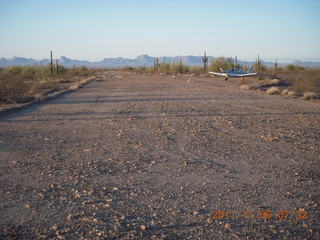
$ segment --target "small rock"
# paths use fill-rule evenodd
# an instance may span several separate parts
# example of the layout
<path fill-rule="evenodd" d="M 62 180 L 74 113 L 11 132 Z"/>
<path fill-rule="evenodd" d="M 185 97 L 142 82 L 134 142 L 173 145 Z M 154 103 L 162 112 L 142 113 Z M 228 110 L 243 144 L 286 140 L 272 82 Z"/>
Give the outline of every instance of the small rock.
<path fill-rule="evenodd" d="M 231 230 L 231 225 L 228 223 L 224 225 L 224 228 L 228 230 Z"/>
<path fill-rule="evenodd" d="M 146 226 L 145 225 L 141 225 L 140 228 L 140 229 L 144 231 L 145 229 L 146 231 Z"/>
<path fill-rule="evenodd" d="M 58 229 L 57 225 L 53 225 L 51 228 L 52 230 L 56 231 Z"/>

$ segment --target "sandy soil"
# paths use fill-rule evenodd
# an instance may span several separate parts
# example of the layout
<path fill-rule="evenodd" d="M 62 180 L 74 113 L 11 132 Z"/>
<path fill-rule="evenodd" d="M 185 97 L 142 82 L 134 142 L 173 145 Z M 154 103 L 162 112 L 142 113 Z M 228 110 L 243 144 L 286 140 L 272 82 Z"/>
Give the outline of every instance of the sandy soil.
<path fill-rule="evenodd" d="M 319 239 L 320 169 L 320 104 L 277 96 L 269 96 L 252 91 L 240 90 L 235 82 L 202 77 L 170 76 L 143 76 L 132 73 L 116 72 L 104 72 L 98 81 L 94 81 L 77 91 L 7 114 L 0 115 L 0 238 L 17 239 L 55 238 L 60 239 L 151 239 Z M 291 211 L 285 219 L 278 218 L 281 210 Z M 215 210 L 225 212 L 221 219 L 211 219 L 216 216 Z M 264 219 L 268 210 L 271 215 L 270 219 Z M 244 210 L 248 214 L 243 217 Z"/>

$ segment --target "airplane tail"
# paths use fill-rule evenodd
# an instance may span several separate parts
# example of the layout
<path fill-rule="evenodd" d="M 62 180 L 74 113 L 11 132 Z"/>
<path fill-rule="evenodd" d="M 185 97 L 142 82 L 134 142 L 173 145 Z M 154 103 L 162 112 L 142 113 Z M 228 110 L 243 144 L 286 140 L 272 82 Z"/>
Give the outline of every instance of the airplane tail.
<path fill-rule="evenodd" d="M 247 72 L 248 73 L 252 73 L 253 71 L 253 66 L 251 65 Z"/>

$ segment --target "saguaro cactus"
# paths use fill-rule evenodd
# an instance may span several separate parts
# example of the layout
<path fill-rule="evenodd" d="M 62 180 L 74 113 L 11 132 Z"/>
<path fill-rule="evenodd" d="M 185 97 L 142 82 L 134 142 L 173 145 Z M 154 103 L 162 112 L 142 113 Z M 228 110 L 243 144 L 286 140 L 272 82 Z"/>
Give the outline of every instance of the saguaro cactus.
<path fill-rule="evenodd" d="M 158 72 L 159 66 L 159 58 L 155 58 L 154 61 L 154 72 Z"/>
<path fill-rule="evenodd" d="M 50 62 L 51 76 L 53 73 L 53 62 L 52 55 L 52 51 L 50 51 Z"/>
<path fill-rule="evenodd" d="M 204 65 L 204 71 L 208 70 L 207 69 L 208 63 L 208 57 L 206 56 L 206 52 L 204 52 L 204 56 L 202 57 L 202 61 Z"/>
<path fill-rule="evenodd" d="M 58 59 L 56 59 L 56 69 L 57 75 L 59 72 L 59 68 Z"/>
<path fill-rule="evenodd" d="M 183 71 L 182 60 L 180 57 L 179 62 L 179 73 L 182 73 Z"/>
<path fill-rule="evenodd" d="M 261 64 L 262 61 L 261 60 L 259 55 L 258 53 L 258 57 L 256 63 L 256 67 L 257 67 L 256 71 L 259 72 L 260 72 Z"/>

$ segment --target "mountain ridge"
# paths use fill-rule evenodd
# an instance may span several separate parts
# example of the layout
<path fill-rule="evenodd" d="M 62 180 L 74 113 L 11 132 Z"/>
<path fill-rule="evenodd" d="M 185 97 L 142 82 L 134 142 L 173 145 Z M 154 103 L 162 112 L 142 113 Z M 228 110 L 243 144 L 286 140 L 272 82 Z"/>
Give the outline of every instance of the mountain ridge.
<path fill-rule="evenodd" d="M 81 66 L 85 66 L 91 68 L 120 68 L 126 66 L 138 67 L 141 66 L 152 67 L 155 59 L 158 58 L 160 63 L 163 62 L 170 62 L 170 63 L 182 61 L 183 64 L 190 66 L 203 66 L 202 60 L 202 56 L 185 55 L 170 57 L 169 56 L 153 57 L 146 54 L 142 54 L 133 59 L 120 57 L 114 58 L 105 58 L 100 61 L 92 61 L 72 59 L 65 56 L 61 56 L 58 60 L 59 64 L 66 67 Z M 45 59 L 37 60 L 32 58 L 16 57 L 11 58 L 0 58 L 0 67 L 19 66 L 45 65 L 49 64 L 49 59 Z M 320 61 L 308 61 L 294 60 L 296 61 L 285 63 L 278 63 L 278 66 L 285 66 L 289 64 L 298 64 L 305 67 L 307 66 L 312 67 L 320 67 Z M 254 63 L 254 61 L 246 61 L 238 60 L 238 63 L 245 65 L 250 65 Z M 274 62 L 268 61 L 262 61 L 263 64 L 269 67 L 274 65 Z M 208 56 L 209 63 L 217 57 L 212 56 Z"/>

